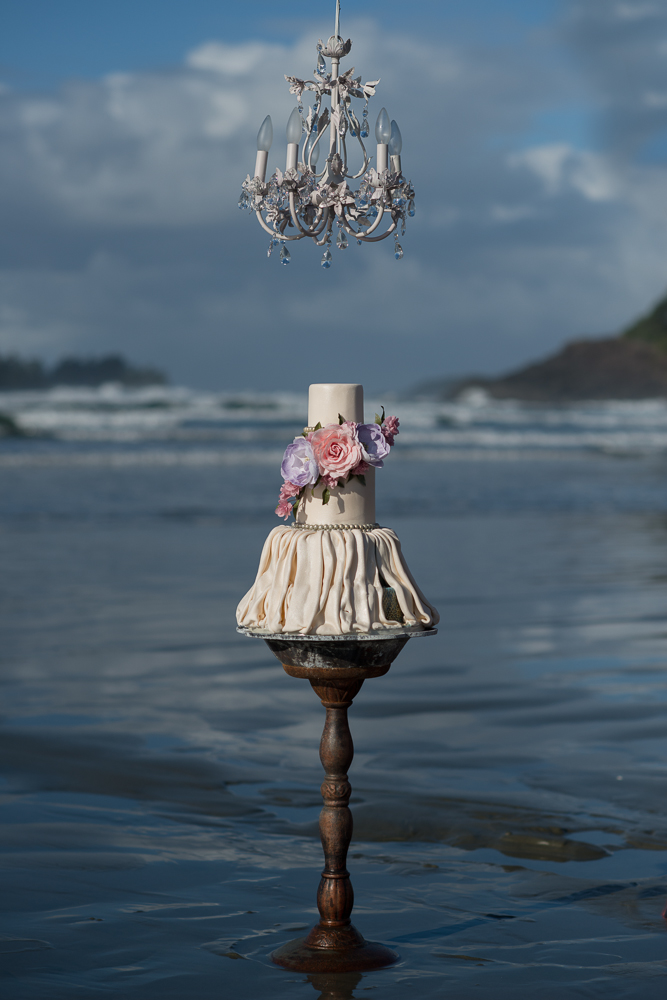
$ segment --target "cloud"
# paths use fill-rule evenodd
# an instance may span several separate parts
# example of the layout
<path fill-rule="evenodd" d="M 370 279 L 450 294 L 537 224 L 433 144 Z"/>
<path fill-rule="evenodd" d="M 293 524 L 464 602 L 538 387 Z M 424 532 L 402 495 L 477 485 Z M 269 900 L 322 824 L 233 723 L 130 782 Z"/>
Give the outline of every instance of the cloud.
<path fill-rule="evenodd" d="M 562 143 L 529 148 L 508 157 L 509 165 L 516 168 L 525 167 L 536 175 L 542 182 L 547 193 L 553 196 L 560 194 L 568 190 L 576 192 L 591 201 L 616 201 L 621 194 L 620 181 L 615 175 L 612 164 L 603 156 L 594 153 L 575 150 L 567 144 Z"/>
<path fill-rule="evenodd" d="M 301 388 L 309 380 L 365 380 L 371 387 L 402 386 L 442 371 L 499 370 L 548 351 L 569 336 L 614 331 L 662 291 L 667 240 L 667 173 L 637 153 L 667 122 L 655 66 L 664 67 L 664 15 L 637 4 L 614 5 L 588 0 L 570 5 L 561 20 L 514 49 L 448 43 L 444 38 L 390 34 L 368 20 L 349 26 L 354 42 L 350 62 L 365 79 L 382 78 L 370 115 L 383 105 L 402 124 L 405 169 L 417 188 L 417 213 L 402 241 L 406 257 L 397 264 L 390 243 L 334 252 L 334 267 L 324 272 L 316 248 L 296 243 L 289 268 L 265 257 L 268 238 L 236 204 L 241 182 L 254 163 L 256 129 L 267 112 L 273 116 L 275 137 L 270 164 L 282 166 L 284 125 L 293 106 L 283 73 L 311 74 L 314 61 L 314 32 L 288 45 L 208 40 L 187 54 L 172 71 L 114 74 L 96 81 L 71 81 L 52 95 L 0 92 L 0 124 L 4 153 L 0 161 L 0 209 L 7 222 L 0 234 L 0 348 L 55 356 L 66 351 L 92 353 L 119 348 L 138 361 L 167 365 L 176 379 L 209 385 Z M 544 141 L 529 141 L 535 121 L 565 121 L 545 113 L 564 105 L 598 111 L 603 128 L 586 149 L 557 130 Z M 630 81 L 625 89 L 615 78 L 619 59 Z M 579 61 L 580 73 L 572 72 L 572 53 Z"/>

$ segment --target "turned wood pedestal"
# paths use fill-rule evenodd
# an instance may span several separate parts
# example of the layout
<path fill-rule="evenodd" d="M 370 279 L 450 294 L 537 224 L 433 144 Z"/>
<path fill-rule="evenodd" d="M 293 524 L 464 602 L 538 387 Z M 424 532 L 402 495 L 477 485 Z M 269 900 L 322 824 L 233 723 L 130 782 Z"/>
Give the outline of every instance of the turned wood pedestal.
<path fill-rule="evenodd" d="M 411 636 L 435 635 L 435 629 L 420 632 L 395 634 L 388 638 L 358 637 L 262 636 L 290 676 L 308 680 L 325 708 L 326 716 L 320 747 L 320 757 L 325 773 L 321 791 L 324 802 L 319 823 L 325 861 L 317 896 L 320 920 L 307 936 L 287 943 L 270 956 L 274 962 L 287 969 L 308 973 L 363 972 L 393 964 L 399 957 L 393 950 L 379 943 L 367 942 L 350 921 L 354 895 L 346 862 L 353 826 L 349 803 L 351 789 L 347 773 L 352 762 L 354 750 L 346 713 L 366 679 L 383 676 Z"/>

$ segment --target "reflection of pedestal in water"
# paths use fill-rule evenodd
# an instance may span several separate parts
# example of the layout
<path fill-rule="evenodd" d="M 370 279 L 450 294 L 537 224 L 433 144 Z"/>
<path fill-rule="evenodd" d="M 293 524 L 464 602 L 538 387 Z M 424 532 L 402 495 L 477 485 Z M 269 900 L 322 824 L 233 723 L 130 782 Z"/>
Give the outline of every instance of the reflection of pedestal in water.
<path fill-rule="evenodd" d="M 312 983 L 313 987 L 321 992 L 318 1000 L 355 1000 L 354 990 L 363 978 L 361 974 L 355 973 L 313 974 L 307 976 L 308 981 Z"/>
<path fill-rule="evenodd" d="M 326 718 L 320 746 L 320 758 L 325 771 L 325 778 L 321 788 L 324 804 L 320 817 L 320 832 L 325 858 L 317 899 L 320 921 L 306 937 L 289 942 L 272 954 L 273 961 L 286 968 L 302 972 L 324 973 L 368 971 L 392 964 L 398 959 L 397 954 L 382 944 L 366 941 L 350 920 L 354 896 L 346 861 L 352 833 L 352 816 L 348 806 L 351 792 L 347 774 L 352 761 L 354 750 L 346 713 L 366 679 L 383 676 L 411 636 L 435 635 L 435 630 L 412 632 L 406 630 L 389 638 L 370 636 L 346 637 L 271 636 L 264 639 L 290 676 L 308 679 L 326 710 Z"/>

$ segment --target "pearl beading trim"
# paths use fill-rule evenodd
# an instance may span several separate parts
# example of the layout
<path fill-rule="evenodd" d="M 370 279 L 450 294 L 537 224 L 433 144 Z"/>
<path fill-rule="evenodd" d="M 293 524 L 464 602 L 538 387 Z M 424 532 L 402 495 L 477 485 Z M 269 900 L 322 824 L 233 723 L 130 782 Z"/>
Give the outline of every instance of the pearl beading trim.
<path fill-rule="evenodd" d="M 290 526 L 295 529 L 306 530 L 351 530 L 355 529 L 365 531 L 370 531 L 380 527 L 379 523 L 357 524 L 312 524 L 294 523 Z"/>

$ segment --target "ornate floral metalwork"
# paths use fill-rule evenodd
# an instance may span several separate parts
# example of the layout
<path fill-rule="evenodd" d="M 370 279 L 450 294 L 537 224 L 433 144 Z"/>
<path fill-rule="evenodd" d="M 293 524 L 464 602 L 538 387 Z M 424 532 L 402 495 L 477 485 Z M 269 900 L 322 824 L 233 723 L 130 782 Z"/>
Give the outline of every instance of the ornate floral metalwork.
<path fill-rule="evenodd" d="M 398 240 L 398 229 L 405 233 L 406 217 L 414 215 L 414 189 L 401 173 L 400 132 L 393 121 L 391 139 L 384 133 L 382 143 L 376 127 L 378 142 L 375 168 L 364 143 L 369 134 L 368 102 L 375 94 L 379 79 L 361 83 L 361 76 L 354 77 L 354 67 L 339 75 L 339 60 L 350 53 L 351 40 L 344 41 L 337 33 L 330 37 L 325 45 L 321 39 L 317 42 L 317 65 L 311 80 L 285 75 L 290 92 L 295 95 L 302 129 L 300 141 L 288 146 L 288 168 L 283 172 L 277 168 L 267 182 L 264 178 L 267 153 L 259 154 L 255 176 L 248 175 L 243 183 L 239 207 L 255 213 L 260 224 L 270 235 L 269 256 L 277 244 L 282 244 L 280 256 L 283 263 L 289 263 L 290 257 L 286 244 L 307 237 L 326 249 L 321 265 L 329 267 L 332 259 L 329 251 L 334 225 L 338 226 L 337 245 L 341 250 L 348 246 L 348 234 L 360 243 L 378 242 L 394 234 L 396 259 L 404 255 Z M 351 139 L 358 144 L 360 156 L 356 173 L 351 170 L 347 146 Z M 306 93 L 314 94 L 314 102 L 304 115 L 303 98 Z M 317 165 L 322 147 L 328 152 L 323 168 L 318 173 Z M 364 101 L 361 120 L 352 106 L 353 100 Z M 331 109 L 321 107 L 325 98 L 329 98 Z M 327 73 L 326 58 L 331 59 L 331 69 Z M 337 4 L 336 32 L 338 28 L 338 8 Z M 388 119 L 384 110 L 386 132 Z"/>

